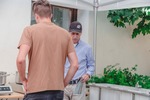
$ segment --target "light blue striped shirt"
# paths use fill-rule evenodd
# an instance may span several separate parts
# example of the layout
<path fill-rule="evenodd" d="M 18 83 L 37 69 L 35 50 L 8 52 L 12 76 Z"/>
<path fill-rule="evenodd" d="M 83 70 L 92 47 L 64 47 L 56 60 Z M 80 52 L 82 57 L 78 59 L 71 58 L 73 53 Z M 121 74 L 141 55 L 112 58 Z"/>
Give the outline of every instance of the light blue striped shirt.
<path fill-rule="evenodd" d="M 86 74 L 86 73 L 90 75 L 93 75 L 95 70 L 95 62 L 93 57 L 92 50 L 91 46 L 81 40 L 80 40 L 76 46 L 75 47 L 76 55 L 77 53 L 79 67 L 77 71 L 72 80 L 78 79 L 78 78 L 82 77 L 82 75 Z M 65 77 L 69 69 L 70 65 L 69 60 L 68 62 L 68 58 L 66 61 L 65 68 Z"/>

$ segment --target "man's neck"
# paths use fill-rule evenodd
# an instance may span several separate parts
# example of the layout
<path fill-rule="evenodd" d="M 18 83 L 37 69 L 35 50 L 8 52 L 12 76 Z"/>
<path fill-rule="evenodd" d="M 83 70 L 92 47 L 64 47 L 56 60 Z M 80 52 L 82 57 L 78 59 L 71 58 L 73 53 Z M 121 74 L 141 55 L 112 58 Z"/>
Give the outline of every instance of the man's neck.
<path fill-rule="evenodd" d="M 51 22 L 50 18 L 41 18 L 39 21 L 39 23 L 51 23 Z"/>

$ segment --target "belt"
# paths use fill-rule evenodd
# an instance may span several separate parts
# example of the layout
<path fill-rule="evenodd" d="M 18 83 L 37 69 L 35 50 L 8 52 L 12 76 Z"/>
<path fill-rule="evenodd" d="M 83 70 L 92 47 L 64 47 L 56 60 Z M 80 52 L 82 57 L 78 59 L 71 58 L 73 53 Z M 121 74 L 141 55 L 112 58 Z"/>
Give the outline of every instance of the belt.
<path fill-rule="evenodd" d="M 81 78 L 73 80 L 72 80 L 68 83 L 71 84 L 77 84 L 80 80 Z"/>

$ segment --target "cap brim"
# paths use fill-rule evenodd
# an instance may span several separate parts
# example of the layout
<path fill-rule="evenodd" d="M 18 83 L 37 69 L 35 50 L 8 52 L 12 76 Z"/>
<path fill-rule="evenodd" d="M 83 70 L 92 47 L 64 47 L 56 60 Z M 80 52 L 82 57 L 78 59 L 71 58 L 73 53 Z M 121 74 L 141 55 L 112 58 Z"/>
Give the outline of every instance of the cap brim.
<path fill-rule="evenodd" d="M 69 32 L 81 33 L 81 31 L 77 30 L 70 30 Z"/>

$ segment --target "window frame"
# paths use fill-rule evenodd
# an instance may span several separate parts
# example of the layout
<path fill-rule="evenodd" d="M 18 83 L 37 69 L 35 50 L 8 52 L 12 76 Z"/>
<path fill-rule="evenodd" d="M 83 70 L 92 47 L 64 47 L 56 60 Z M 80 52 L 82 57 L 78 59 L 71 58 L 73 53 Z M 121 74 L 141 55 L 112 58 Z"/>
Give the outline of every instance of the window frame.
<path fill-rule="evenodd" d="M 70 23 L 74 21 L 77 21 L 77 14 L 78 10 L 73 8 L 65 7 L 51 4 L 52 15 L 53 13 L 54 7 L 63 8 L 68 9 L 72 12 L 71 13 L 70 19 L 71 17 L 70 22 Z M 33 16 L 32 6 L 31 9 L 31 18 L 30 25 L 36 24 L 33 22 L 35 22 L 35 18 L 33 19 L 32 19 L 34 15 Z M 32 3 L 31 6 L 33 3 L 34 1 L 33 0 L 31 1 Z M 52 20 L 52 19 L 51 18 L 51 20 Z"/>

